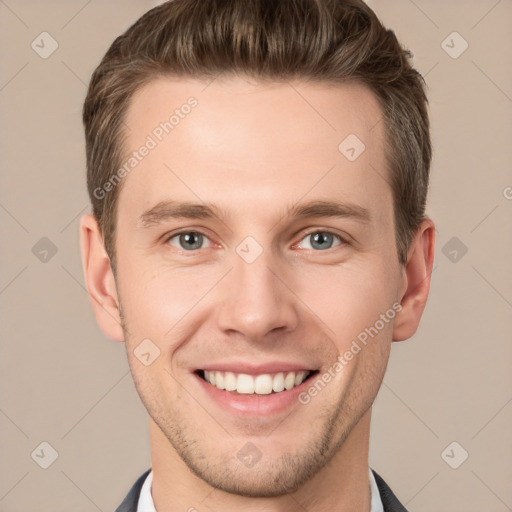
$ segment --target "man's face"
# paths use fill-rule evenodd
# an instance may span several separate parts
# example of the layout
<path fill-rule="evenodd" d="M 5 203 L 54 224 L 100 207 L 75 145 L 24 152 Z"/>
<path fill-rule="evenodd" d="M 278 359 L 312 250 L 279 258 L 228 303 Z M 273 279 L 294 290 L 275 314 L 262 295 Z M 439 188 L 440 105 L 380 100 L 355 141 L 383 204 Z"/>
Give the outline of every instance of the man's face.
<path fill-rule="evenodd" d="M 137 390 L 150 415 L 153 434 L 165 441 L 169 455 L 176 452 L 193 472 L 216 488 L 247 495 L 275 495 L 297 488 L 332 459 L 344 441 L 370 407 L 384 376 L 392 338 L 393 320 L 375 323 L 400 299 L 405 277 L 398 260 L 395 239 L 392 193 L 387 181 L 382 116 L 375 96 L 362 85 L 251 84 L 241 79 L 217 79 L 207 87 L 203 81 L 161 79 L 151 82 L 135 94 L 127 113 L 127 154 L 141 147 L 150 137 L 157 143 L 124 179 L 117 212 L 117 292 L 121 306 L 128 359 Z M 198 101 L 167 133 L 155 129 L 193 96 Z M 336 359 L 350 350 L 359 334 L 373 327 L 367 342 L 340 370 Z M 199 204 L 194 218 L 168 215 L 181 203 Z M 318 207 L 298 213 L 303 205 L 337 203 L 341 215 L 334 216 Z M 219 387 L 239 385 L 238 391 L 221 390 L 204 379 L 204 369 L 215 373 Z M 306 370 L 310 377 L 297 387 L 269 393 L 270 388 L 291 387 L 293 369 L 298 383 Z M 330 369 L 330 382 L 319 383 Z M 207 204 L 215 215 L 204 214 Z M 317 383 L 317 393 L 307 393 Z"/>

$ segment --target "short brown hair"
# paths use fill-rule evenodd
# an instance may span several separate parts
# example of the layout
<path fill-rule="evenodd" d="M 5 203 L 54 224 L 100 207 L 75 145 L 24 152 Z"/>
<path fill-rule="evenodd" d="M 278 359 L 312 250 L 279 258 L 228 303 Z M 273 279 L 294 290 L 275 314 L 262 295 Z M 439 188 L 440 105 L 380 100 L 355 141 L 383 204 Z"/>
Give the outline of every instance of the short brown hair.
<path fill-rule="evenodd" d="M 123 34 L 116 38 L 92 76 L 83 108 L 83 121 L 85 126 L 88 193 L 115 274 L 115 239 L 117 200 L 122 185 L 114 187 L 100 199 L 95 192 L 115 174 L 123 160 L 125 130 L 123 124 L 129 102 L 135 91 L 156 77 L 171 76 L 211 79 L 221 74 L 240 74 L 256 78 L 280 81 L 295 79 L 318 82 L 342 83 L 347 80 L 355 80 L 367 86 L 376 94 L 383 113 L 389 181 L 393 194 L 397 249 L 400 262 L 406 264 L 409 243 L 424 218 L 432 149 L 424 79 L 409 63 L 411 53 L 400 45 L 393 31 L 386 29 L 363 0 L 170 0 L 148 11 Z"/>

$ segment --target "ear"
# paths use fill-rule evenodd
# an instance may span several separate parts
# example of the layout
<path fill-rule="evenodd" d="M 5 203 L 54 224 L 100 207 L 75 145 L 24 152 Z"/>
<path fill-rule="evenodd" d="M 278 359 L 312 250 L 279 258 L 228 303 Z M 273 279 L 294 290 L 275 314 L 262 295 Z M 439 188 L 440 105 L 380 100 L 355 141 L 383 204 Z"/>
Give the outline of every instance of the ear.
<path fill-rule="evenodd" d="M 124 341 L 124 335 L 121 323 L 116 285 L 109 258 L 104 246 L 100 230 L 95 217 L 91 214 L 86 214 L 80 220 L 80 235 L 82 262 L 85 280 L 94 311 L 96 319 L 103 333 L 109 338 L 116 341 Z"/>
<path fill-rule="evenodd" d="M 413 336 L 417 329 L 426 304 L 429 293 L 434 256 L 435 236 L 435 227 L 433 221 L 427 217 L 421 224 L 409 247 L 407 262 L 403 270 L 403 283 L 399 297 L 402 308 L 395 318 L 393 334 L 393 341 L 403 341 Z"/>

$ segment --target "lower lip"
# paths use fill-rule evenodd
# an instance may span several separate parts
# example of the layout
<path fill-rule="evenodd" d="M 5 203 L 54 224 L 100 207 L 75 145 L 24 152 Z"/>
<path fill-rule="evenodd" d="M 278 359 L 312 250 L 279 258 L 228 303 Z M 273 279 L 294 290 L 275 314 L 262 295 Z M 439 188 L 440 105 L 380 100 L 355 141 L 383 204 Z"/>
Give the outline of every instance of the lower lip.
<path fill-rule="evenodd" d="M 274 392 L 266 395 L 248 394 L 238 394 L 238 393 L 219 389 L 213 385 L 206 382 L 199 374 L 193 373 L 194 377 L 198 380 L 200 386 L 215 403 L 224 410 L 230 410 L 233 412 L 244 415 L 249 415 L 266 416 L 280 413 L 295 405 L 300 405 L 298 396 L 309 387 L 317 375 L 311 376 L 299 385 L 289 390 L 285 390 L 281 392 Z"/>

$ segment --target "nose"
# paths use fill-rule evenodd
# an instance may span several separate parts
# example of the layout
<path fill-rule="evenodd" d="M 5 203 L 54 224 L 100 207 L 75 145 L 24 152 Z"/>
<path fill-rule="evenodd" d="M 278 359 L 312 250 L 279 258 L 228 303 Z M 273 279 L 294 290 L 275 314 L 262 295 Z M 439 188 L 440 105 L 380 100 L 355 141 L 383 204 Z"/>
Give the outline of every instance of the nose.
<path fill-rule="evenodd" d="M 218 326 L 224 333 L 236 332 L 253 341 L 262 341 L 278 333 L 292 332 L 297 326 L 299 321 L 299 301 L 293 292 L 293 288 L 287 280 L 287 272 L 276 263 L 269 251 L 264 251 L 253 263 L 248 263 L 236 254 L 233 261 L 234 266 L 224 281 L 220 299 L 220 306 L 217 318 Z"/>

